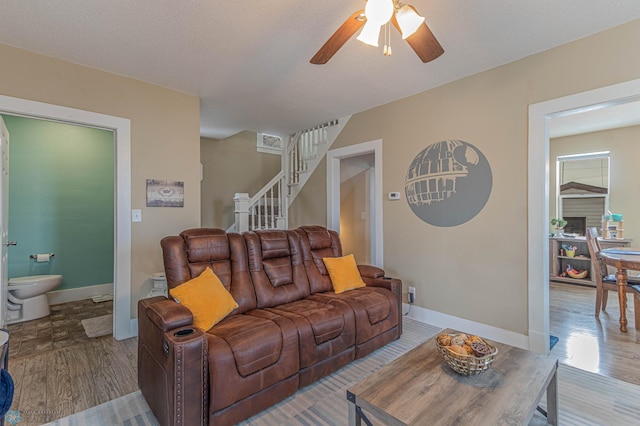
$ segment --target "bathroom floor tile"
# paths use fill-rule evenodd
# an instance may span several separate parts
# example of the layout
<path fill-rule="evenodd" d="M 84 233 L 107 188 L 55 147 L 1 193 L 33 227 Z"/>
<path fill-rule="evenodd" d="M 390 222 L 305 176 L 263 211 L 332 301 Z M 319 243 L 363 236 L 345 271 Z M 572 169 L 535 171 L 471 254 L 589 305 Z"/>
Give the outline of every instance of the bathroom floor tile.
<path fill-rule="evenodd" d="M 51 315 L 31 321 L 7 325 L 10 335 L 9 358 L 14 359 L 34 355 L 91 341 L 92 338 L 87 337 L 81 323 L 82 319 L 90 318 L 110 314 L 113 310 L 113 301 L 95 303 L 90 299 L 71 302 L 51 306 Z"/>
<path fill-rule="evenodd" d="M 53 343 L 51 339 L 45 339 L 43 340 L 40 339 L 36 340 L 36 352 L 40 352 L 47 351 L 53 349 Z"/>

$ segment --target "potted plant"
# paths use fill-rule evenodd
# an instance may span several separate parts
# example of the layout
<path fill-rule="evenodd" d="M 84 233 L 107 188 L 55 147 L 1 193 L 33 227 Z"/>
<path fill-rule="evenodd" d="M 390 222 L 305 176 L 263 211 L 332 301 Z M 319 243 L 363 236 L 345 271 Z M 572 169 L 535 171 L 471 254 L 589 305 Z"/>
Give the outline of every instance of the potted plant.
<path fill-rule="evenodd" d="M 563 230 L 567 223 L 567 221 L 561 218 L 554 218 L 552 219 L 551 220 L 551 224 L 555 226 L 555 231 L 554 236 L 557 237 L 562 237 L 563 235 Z"/>

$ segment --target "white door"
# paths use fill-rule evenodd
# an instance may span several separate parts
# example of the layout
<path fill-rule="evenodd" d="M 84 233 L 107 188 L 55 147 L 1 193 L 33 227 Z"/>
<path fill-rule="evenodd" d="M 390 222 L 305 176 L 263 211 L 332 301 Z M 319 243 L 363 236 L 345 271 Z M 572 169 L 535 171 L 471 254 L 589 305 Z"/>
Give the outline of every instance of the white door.
<path fill-rule="evenodd" d="M 0 185 L 0 235 L 1 239 L 0 280 L 0 326 L 4 327 L 6 320 L 6 307 L 8 296 L 8 286 L 7 253 L 9 244 L 8 239 L 8 215 L 9 153 L 9 133 L 0 115 L 0 140 L 1 162 Z"/>

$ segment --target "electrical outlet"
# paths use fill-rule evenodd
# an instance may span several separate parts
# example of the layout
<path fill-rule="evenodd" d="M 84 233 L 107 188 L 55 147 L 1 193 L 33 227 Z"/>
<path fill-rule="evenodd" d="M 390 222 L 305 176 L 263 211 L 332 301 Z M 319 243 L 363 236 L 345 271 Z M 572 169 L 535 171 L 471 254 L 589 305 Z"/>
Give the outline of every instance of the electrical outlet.
<path fill-rule="evenodd" d="M 413 304 L 415 302 L 416 292 L 416 288 L 414 287 L 409 287 L 408 290 L 408 302 L 409 304 Z"/>

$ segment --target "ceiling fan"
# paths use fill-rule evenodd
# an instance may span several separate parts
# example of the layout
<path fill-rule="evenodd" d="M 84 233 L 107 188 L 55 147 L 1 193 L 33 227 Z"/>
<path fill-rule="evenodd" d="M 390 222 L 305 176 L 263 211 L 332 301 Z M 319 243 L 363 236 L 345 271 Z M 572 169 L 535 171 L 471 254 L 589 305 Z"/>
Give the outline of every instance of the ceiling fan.
<path fill-rule="evenodd" d="M 401 3 L 397 0 L 366 0 L 365 10 L 360 10 L 351 15 L 326 42 L 313 57 L 310 61 L 313 64 L 326 64 L 336 52 L 361 28 L 363 29 L 357 39 L 369 45 L 378 46 L 380 29 L 390 21 L 424 63 L 434 60 L 444 53 L 444 50 L 431 31 L 424 22 L 425 18 L 419 15 L 415 7 Z"/>

